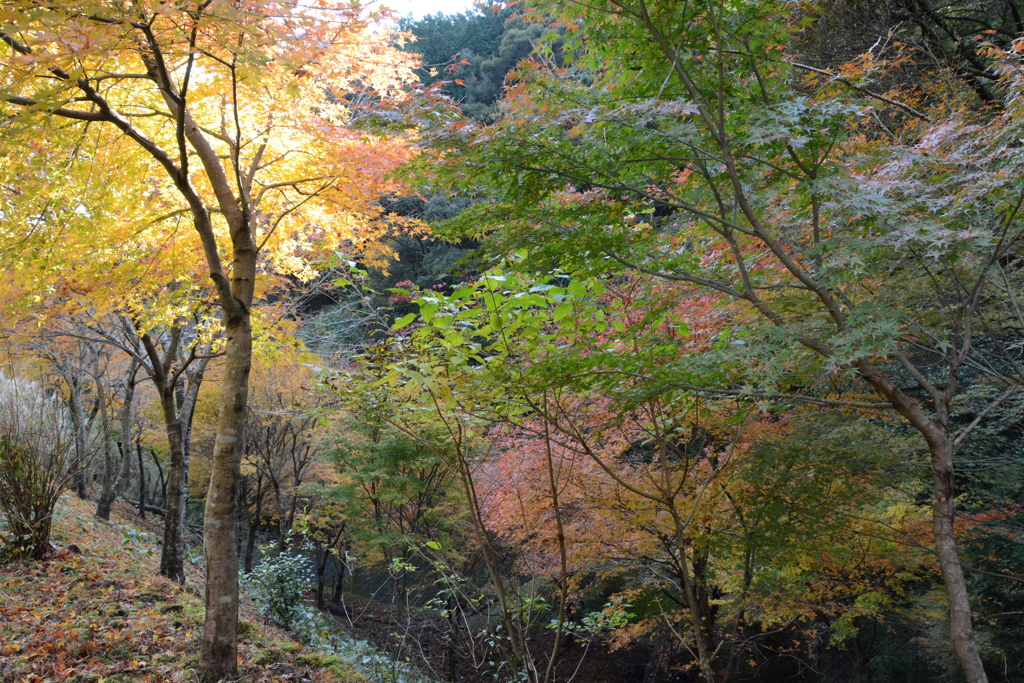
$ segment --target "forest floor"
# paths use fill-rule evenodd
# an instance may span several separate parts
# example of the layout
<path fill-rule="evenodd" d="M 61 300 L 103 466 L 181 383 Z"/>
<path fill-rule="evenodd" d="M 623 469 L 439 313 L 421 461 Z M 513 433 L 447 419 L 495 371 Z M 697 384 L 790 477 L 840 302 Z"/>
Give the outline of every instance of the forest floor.
<path fill-rule="evenodd" d="M 340 627 L 400 660 L 409 660 L 419 669 L 437 680 L 459 683 L 493 683 L 495 671 L 485 655 L 479 652 L 475 658 L 463 647 L 451 648 L 446 637 L 448 622 L 435 612 L 412 609 L 406 619 L 400 618 L 393 605 L 346 594 L 344 605 L 327 601 L 324 611 L 334 616 Z M 651 680 L 682 682 L 696 680 L 684 673 L 653 675 L 648 671 L 652 664 L 652 651 L 650 647 L 638 644 L 612 650 L 604 639 L 598 638 L 588 644 L 568 639 L 564 643 L 556 663 L 556 680 L 577 683 L 640 683 Z M 545 661 L 554 643 L 554 633 L 546 628 L 539 628 L 530 638 L 532 648 L 539 661 Z"/>
<path fill-rule="evenodd" d="M 44 562 L 13 562 L 0 567 L 0 681 L 5 683 L 73 681 L 122 682 L 132 681 L 175 682 L 197 681 L 198 650 L 203 618 L 202 577 L 198 567 L 189 566 L 185 588 L 159 576 L 158 521 L 142 522 L 132 508 L 118 502 L 109 523 L 92 516 L 96 505 L 66 494 L 55 514 L 52 542 L 62 550 Z M 252 605 L 243 603 L 239 629 L 239 683 L 271 681 L 369 683 L 337 657 L 310 652 L 291 640 L 286 633 L 265 624 Z"/>

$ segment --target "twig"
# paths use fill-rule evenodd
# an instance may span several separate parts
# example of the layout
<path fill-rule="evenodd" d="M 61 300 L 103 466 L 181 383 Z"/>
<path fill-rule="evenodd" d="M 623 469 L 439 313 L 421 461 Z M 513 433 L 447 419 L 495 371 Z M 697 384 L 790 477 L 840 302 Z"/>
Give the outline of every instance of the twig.
<path fill-rule="evenodd" d="M 829 76 L 832 81 L 840 83 L 854 90 L 873 98 L 899 108 L 917 118 L 932 124 L 931 118 L 906 104 L 879 94 L 873 92 L 861 86 L 855 84 L 846 78 L 827 70 L 817 68 L 812 66 L 789 60 L 786 60 L 789 64 L 800 69 L 819 74 Z"/>

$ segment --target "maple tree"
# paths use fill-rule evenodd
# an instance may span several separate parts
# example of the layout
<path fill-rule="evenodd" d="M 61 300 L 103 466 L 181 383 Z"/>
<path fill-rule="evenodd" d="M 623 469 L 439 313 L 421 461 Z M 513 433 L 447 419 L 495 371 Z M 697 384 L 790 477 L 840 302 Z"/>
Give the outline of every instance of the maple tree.
<path fill-rule="evenodd" d="M 59 254 L 68 270 L 48 273 L 47 264 L 25 259 L 10 270 L 16 282 L 34 280 L 34 286 L 9 292 L 5 302 L 20 348 L 48 359 L 66 387 L 66 400 L 83 449 L 94 421 L 103 431 L 98 437 L 105 464 L 97 514 L 106 519 L 111 504 L 125 483 L 131 463 L 130 440 L 122 437 L 134 431 L 134 419 L 122 412 L 118 453 L 113 453 L 112 427 L 103 376 L 98 364 L 102 355 L 104 367 L 122 362 L 108 357 L 111 350 L 124 355 L 134 372 L 150 379 L 157 390 L 168 447 L 168 473 L 163 489 L 165 537 L 161 553 L 160 573 L 184 582 L 184 520 L 192 413 L 209 360 L 218 355 L 208 299 L 192 267 L 182 266 L 183 256 L 178 248 L 164 249 L 160 244 L 167 236 L 147 230 L 148 216 L 135 220 L 123 206 L 105 205 L 107 212 L 120 211 L 110 220 L 123 220 L 142 231 L 130 244 L 143 262 L 123 263 L 123 254 L 113 250 L 108 254 L 82 254 L 77 243 L 73 252 Z M 93 415 L 87 419 L 82 407 L 82 375 L 92 375 Z M 130 369 L 124 390 L 123 410 L 129 409 L 136 382 Z M 150 276 L 146 286 L 122 285 L 121 278 L 138 283 L 140 266 Z M 77 346 L 92 362 L 76 359 L 60 349 Z M 18 311 L 26 298 L 35 301 L 29 313 Z M 79 476 L 78 493 L 84 497 L 84 478 Z"/>
<path fill-rule="evenodd" d="M 138 363 L 133 360 L 129 365 L 124 377 L 120 409 L 117 414 L 111 414 L 113 406 L 113 387 L 106 384 L 111 380 L 104 375 L 112 374 L 109 368 L 102 368 L 97 361 L 93 377 L 96 394 L 95 400 L 98 408 L 99 434 L 103 456 L 103 472 L 101 481 L 96 514 L 100 519 L 109 519 L 110 509 L 126 480 L 131 461 L 129 445 L 132 440 L 131 436 L 135 430 L 134 417 L 135 388 L 139 369 Z M 119 429 L 119 438 L 115 441 L 113 431 L 116 422 Z M 100 354 L 95 354 L 94 358 L 98 359 Z"/>
<path fill-rule="evenodd" d="M 410 567 L 417 557 L 416 549 L 426 543 L 448 545 L 459 536 L 455 531 L 461 519 L 459 507 L 452 499 L 456 497 L 452 470 L 436 450 L 390 426 L 387 421 L 393 417 L 394 406 L 380 400 L 353 407 L 333 416 L 334 430 L 327 436 L 326 444 L 338 476 L 334 486 L 327 490 L 345 515 L 345 532 L 355 553 L 360 556 L 362 565 L 386 568 L 392 566 Z M 405 612 L 410 592 L 410 570 L 392 571 L 399 621 Z"/>
<path fill-rule="evenodd" d="M 887 513 L 855 530 L 848 529 L 848 515 L 860 512 L 878 492 L 872 465 L 824 461 L 801 439 L 798 414 L 789 426 L 744 407 L 744 401 L 778 400 L 779 395 L 721 398 L 670 382 L 652 372 L 687 355 L 710 353 L 727 317 L 708 308 L 709 301 L 678 298 L 680 286 L 647 276 L 620 276 L 607 282 L 564 275 L 534 279 L 497 269 L 451 292 L 395 290 L 416 296 L 423 322 L 390 350 L 365 359 L 364 373 L 378 373 L 377 386 L 420 405 L 410 416 L 391 416 L 406 431 L 424 433 L 409 423 L 433 405 L 450 429 L 473 430 L 489 442 L 486 453 L 462 478 L 472 483 L 486 530 L 517 550 L 516 567 L 521 574 L 550 576 L 558 594 L 557 643 L 567 620 L 567 599 L 597 566 L 605 576 L 621 572 L 653 611 L 639 623 L 619 630 L 625 640 L 665 627 L 679 645 L 690 650 L 703 677 L 726 681 L 747 664 L 743 653 L 758 650 L 759 638 L 809 615 L 831 614 L 837 640 L 850 630 L 845 622 L 897 601 L 904 582 L 928 574 L 917 562 L 867 559 L 900 541 L 888 531 L 901 524 Z M 824 534 L 833 540 L 830 557 L 815 550 Z M 842 596 L 861 589 L 863 601 L 845 607 Z M 401 335 L 416 314 L 395 322 Z M 789 586 L 769 579 L 779 573 L 790 576 Z M 864 537 L 881 538 L 877 547 L 865 547 Z M 864 449 L 871 439 L 861 432 L 857 448 Z M 825 413 L 818 428 L 830 433 Z M 836 399 L 823 407 L 854 402 Z"/>
<path fill-rule="evenodd" d="M 484 520 L 477 470 L 488 452 L 483 437 L 488 421 L 458 407 L 461 399 L 474 403 L 484 397 L 463 381 L 471 378 L 464 372 L 467 358 L 447 347 L 403 343 L 401 339 L 387 338 L 361 353 L 356 364 L 334 375 L 331 385 L 343 403 L 365 417 L 369 427 L 369 454 L 374 458 L 383 458 L 394 474 L 416 469 L 418 459 L 433 471 L 442 463 L 460 488 L 470 526 L 469 534 L 486 569 L 501 623 L 485 620 L 483 628 L 488 644 L 516 669 L 516 673 L 531 681 L 551 681 L 553 657 L 549 657 L 547 668 L 538 666 L 531 651 L 529 632 L 539 615 L 532 594 L 520 592 L 519 586 L 504 575 L 499 549 Z M 362 486 L 373 509 L 394 501 L 395 488 L 401 501 L 406 478 L 415 484 L 415 477 L 401 476 L 398 487 L 390 486 L 371 472 L 355 471 L 353 478 L 358 488 Z M 441 561 L 441 582 L 459 585 L 455 570 Z M 418 446 L 412 449 L 386 432 L 388 426 Z M 398 328 L 408 325 L 417 314 L 411 313 L 395 323 Z M 358 442 L 350 437 L 340 450 L 351 449 Z M 428 541 L 434 551 L 443 550 L 437 541 Z M 491 392 L 487 397 L 501 399 L 501 390 Z M 400 568 L 408 565 L 397 556 L 395 564 Z M 480 600 L 469 596 L 465 601 L 471 605 Z M 396 293 L 408 295 L 408 290 L 395 289 Z M 456 587 L 457 599 L 462 597 Z"/>
<path fill-rule="evenodd" d="M 529 264 L 593 273 L 626 268 L 720 297 L 732 307 L 730 329 L 714 349 L 644 373 L 663 382 L 725 395 L 780 395 L 793 401 L 892 410 L 921 436 L 933 473 L 933 536 L 947 593 L 952 641 L 968 681 L 987 681 L 972 627 L 972 613 L 955 534 L 954 455 L 976 427 L 1023 386 L 1016 354 L 1006 342 L 1014 334 L 995 320 L 1014 320 L 1018 269 L 1007 266 L 1023 238 L 1018 154 L 1009 141 L 1019 130 L 1020 87 L 1015 54 L 988 47 L 1007 96 L 1002 111 L 938 110 L 931 115 L 865 84 L 863 69 L 845 75 L 810 70 L 821 89 L 809 92 L 798 57 L 787 50 L 794 27 L 784 6 L 766 3 L 741 6 L 635 1 L 592 7 L 568 2 L 536 6 L 536 18 L 557 17 L 574 62 L 561 69 L 542 59 L 521 65 L 507 101 L 508 115 L 489 128 L 458 121 L 435 133 L 437 173 L 457 189 L 485 187 L 498 198 L 454 220 L 452 231 L 488 235 L 498 251 L 530 246 Z M 873 127 L 872 107 L 900 113 L 903 138 Z M 851 398 L 851 378 L 863 383 Z"/>
<path fill-rule="evenodd" d="M 308 266 L 303 258 L 316 242 L 354 238 L 367 213 L 373 213 L 371 187 L 386 188 L 379 175 L 391 160 L 402 157 L 401 147 L 344 127 L 349 117 L 344 95 L 353 88 L 389 97 L 408 77 L 407 59 L 392 49 L 388 32 L 372 30 L 359 8 L 304 8 L 270 1 L 240 3 L 210 0 L 182 6 L 153 3 L 86 2 L 41 8 L 30 2 L 5 4 L 0 35 L 8 51 L 3 61 L 4 114 L 29 119 L 62 119 L 103 130 L 108 139 L 124 139 L 161 172 L 153 189 L 172 197 L 179 213 L 190 218 L 223 319 L 225 351 L 221 409 L 205 518 L 207 615 L 201 655 L 203 669 L 216 676 L 236 669 L 237 565 L 234 516 L 252 344 L 251 315 L 261 261 L 302 274 Z"/>
<path fill-rule="evenodd" d="M 190 438 L 193 414 L 208 363 L 218 355 L 209 330 L 205 330 L 201 306 L 190 319 L 179 319 L 166 328 L 140 329 L 139 321 L 122 316 L 102 324 L 91 324 L 90 331 L 94 339 L 124 352 L 131 360 L 132 368 L 141 368 L 156 388 L 168 447 L 168 473 L 164 485 L 165 525 L 160 567 L 160 573 L 181 583 L 185 581 L 184 564 L 184 520 L 188 488 L 187 484 Z M 130 450 L 122 446 L 124 469 L 128 467 Z M 122 444 L 129 444 L 129 440 L 122 439 Z"/>

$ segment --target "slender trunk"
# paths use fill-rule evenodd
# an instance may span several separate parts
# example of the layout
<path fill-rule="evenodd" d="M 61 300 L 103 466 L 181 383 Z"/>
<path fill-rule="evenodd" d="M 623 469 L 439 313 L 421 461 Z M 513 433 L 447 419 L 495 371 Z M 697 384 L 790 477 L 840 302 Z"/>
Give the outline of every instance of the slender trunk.
<path fill-rule="evenodd" d="M 300 481 L 297 476 L 294 480 L 292 494 L 290 498 L 287 527 L 289 534 L 294 527 L 294 521 L 297 510 L 298 497 L 296 491 Z"/>
<path fill-rule="evenodd" d="M 165 493 L 165 505 L 164 534 L 160 568 L 160 574 L 181 584 L 185 584 L 184 562 L 185 467 L 185 459 L 182 426 L 178 418 L 173 388 L 162 382 L 158 389 L 169 449 L 169 462 Z"/>
<path fill-rule="evenodd" d="M 288 537 L 290 532 L 290 528 L 288 524 L 287 504 L 282 499 L 282 494 L 278 488 L 278 503 L 279 525 L 279 533 L 278 537 L 277 550 L 279 554 L 283 553 L 287 548 Z"/>
<path fill-rule="evenodd" d="M 139 474 L 139 492 L 138 496 L 139 500 L 139 513 L 141 518 L 145 519 L 146 491 L 146 480 L 141 441 L 136 443 L 136 450 Z"/>
<path fill-rule="evenodd" d="M 109 520 L 110 513 L 115 494 L 114 495 L 115 468 L 119 468 L 114 452 L 114 444 L 106 434 L 104 446 L 104 465 L 100 495 L 97 501 L 95 516 L 104 520 Z"/>
<path fill-rule="evenodd" d="M 675 527 L 675 540 L 678 557 L 678 575 L 687 605 L 696 642 L 698 663 L 703 677 L 707 683 L 715 683 L 716 677 L 713 667 L 714 651 L 710 646 L 706 625 L 702 621 L 697 589 L 691 576 L 689 563 L 687 559 L 688 548 L 685 538 L 685 526 L 673 504 L 668 511 L 673 519 Z"/>
<path fill-rule="evenodd" d="M 244 255 L 237 250 L 233 273 L 234 279 L 249 276 L 248 294 L 233 316 L 225 315 L 226 349 L 220 413 L 204 521 L 204 549 L 206 564 L 205 606 L 206 612 L 200 658 L 200 664 L 208 678 L 222 677 L 237 671 L 238 559 L 234 519 L 237 496 L 237 482 L 243 451 L 244 425 L 247 407 L 249 374 L 251 366 L 252 336 L 248 306 L 251 301 L 251 282 L 255 275 L 255 250 Z"/>
<path fill-rule="evenodd" d="M 972 613 L 966 583 L 958 553 L 954 527 L 955 513 L 955 499 L 953 453 L 953 446 L 947 435 L 936 443 L 929 443 L 933 476 L 934 495 L 933 506 L 933 531 L 937 554 L 947 594 L 950 612 L 950 629 L 955 649 L 969 683 L 987 683 L 988 679 L 982 663 L 973 632 Z"/>
<path fill-rule="evenodd" d="M 150 454 L 157 468 L 160 483 L 161 501 L 166 508 L 167 494 L 167 485 L 162 466 L 155 450 L 150 449 Z"/>
<path fill-rule="evenodd" d="M 456 444 L 458 463 L 458 473 L 470 507 L 470 518 L 473 530 L 477 536 L 483 560 L 493 586 L 500 609 L 508 643 L 511 648 L 510 654 L 517 666 L 522 666 L 528 681 L 536 682 L 539 676 L 530 654 L 526 636 L 522 631 L 515 609 L 505 589 L 505 581 L 501 574 L 501 563 L 491 543 L 483 518 L 483 514 L 478 501 L 472 471 L 461 448 L 461 444 Z M 485 618 L 486 629 L 493 636 L 490 620 Z"/>
<path fill-rule="evenodd" d="M 694 591 L 700 626 L 699 637 L 703 639 L 703 651 L 711 654 L 710 666 L 714 666 L 718 660 L 716 655 L 717 651 L 714 635 L 714 613 L 711 605 L 707 571 L 709 556 L 707 551 L 694 548 L 692 562 Z M 724 678 L 718 677 L 719 683 L 723 683 Z"/>
<path fill-rule="evenodd" d="M 250 574 L 253 569 L 253 553 L 258 527 L 260 523 L 262 503 L 263 501 L 262 478 L 257 479 L 256 506 L 254 514 L 249 524 L 247 541 L 245 551 L 243 568 L 246 574 Z"/>
<path fill-rule="evenodd" d="M 87 464 L 80 462 L 75 465 L 76 469 L 72 477 L 72 489 L 81 500 L 88 500 L 87 487 Z"/>
<path fill-rule="evenodd" d="M 95 369 L 96 395 L 101 423 L 101 435 L 104 456 L 100 495 L 98 499 L 95 516 L 103 520 L 109 520 L 110 511 L 113 500 L 113 488 L 116 476 L 115 470 L 120 468 L 114 456 L 114 445 L 111 432 L 111 422 L 108 410 L 106 393 L 103 381 L 103 370 L 100 366 L 99 354 L 95 358 Z"/>
<path fill-rule="evenodd" d="M 550 424 L 545 419 L 544 429 L 546 462 L 549 488 L 556 526 L 556 537 L 559 554 L 559 600 L 554 642 L 543 679 L 545 683 L 554 680 L 556 663 L 561 646 L 566 618 L 566 610 L 568 598 L 569 578 L 566 540 L 559 498 L 559 478 L 555 468 L 550 431 Z M 547 393 L 543 397 L 545 412 L 547 412 Z"/>
<path fill-rule="evenodd" d="M 190 369 L 186 371 L 187 381 L 183 392 L 179 383 L 175 391 L 175 400 L 178 407 L 178 421 L 181 426 L 181 435 L 183 470 L 183 514 L 187 505 L 189 493 L 189 476 L 191 445 L 191 437 L 195 406 L 205 373 L 209 363 L 209 358 L 201 358 L 193 363 Z"/>
<path fill-rule="evenodd" d="M 128 478 L 131 462 L 131 433 L 133 429 L 133 405 L 136 382 L 136 375 L 140 366 L 133 358 L 128 374 L 125 387 L 125 394 L 120 417 L 121 438 L 117 445 L 120 458 L 118 472 L 109 479 L 105 472 L 104 479 L 104 484 L 98 504 L 97 516 L 108 521 L 112 505 Z"/>
<path fill-rule="evenodd" d="M 324 607 L 324 593 L 326 568 L 331 555 L 329 547 L 323 548 L 321 543 L 315 541 L 316 565 L 316 606 L 321 609 Z"/>
<path fill-rule="evenodd" d="M 988 683 L 974 635 L 969 597 L 956 543 L 954 523 L 955 515 L 955 496 L 953 454 L 954 448 L 946 427 L 952 394 L 935 401 L 937 420 L 932 419 L 902 391 L 893 385 L 868 361 L 861 359 L 857 364 L 862 377 L 889 400 L 893 406 L 924 438 L 928 446 L 933 474 L 933 534 L 950 610 L 950 629 L 954 647 L 968 683 Z M 956 375 L 951 372 L 950 382 L 955 387 Z"/>
<path fill-rule="evenodd" d="M 345 558 L 347 557 L 347 546 L 342 550 L 343 554 L 336 558 L 337 572 L 332 598 L 332 602 L 339 603 L 342 597 L 343 591 L 345 574 L 348 570 L 348 564 Z"/>
<path fill-rule="evenodd" d="M 75 468 L 72 479 L 72 488 L 80 499 L 85 500 L 87 496 L 86 486 L 87 452 L 87 429 L 85 415 L 81 400 L 81 379 L 68 372 L 65 376 L 69 391 L 69 411 L 75 435 Z"/>
<path fill-rule="evenodd" d="M 273 474 L 273 470 L 269 469 L 270 473 L 270 482 L 274 490 L 275 499 L 278 515 L 278 534 L 276 551 L 280 556 L 286 549 L 286 520 L 285 505 L 283 501 L 283 494 L 282 487 L 277 474 Z"/>

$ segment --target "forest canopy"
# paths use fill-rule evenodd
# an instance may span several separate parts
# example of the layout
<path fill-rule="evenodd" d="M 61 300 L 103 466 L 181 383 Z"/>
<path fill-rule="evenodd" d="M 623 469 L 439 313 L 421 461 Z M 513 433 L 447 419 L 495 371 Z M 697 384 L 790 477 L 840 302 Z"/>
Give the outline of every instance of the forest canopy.
<path fill-rule="evenodd" d="M 395 19 L 387 8 L 338 3 L 97 1 L 52 5 L 16 0 L 0 8 L 0 175 L 3 365 L 0 381 L 0 559 L 12 567 L 69 561 L 50 531 L 69 495 L 93 502 L 100 520 L 153 516 L 163 542 L 150 570 L 179 587 L 203 575 L 205 611 L 195 670 L 207 681 L 239 674 L 240 606 L 250 600 L 310 652 L 379 667 L 369 680 L 566 682 L 895 681 L 1024 681 L 1024 527 L 1022 241 L 1024 237 L 1024 9 L 1017 0 L 867 0 L 812 3 L 639 0 L 515 2 L 451 16 Z M 13 649 L 0 651 L 0 678 L 35 672 L 63 681 L 69 676 Z"/>

